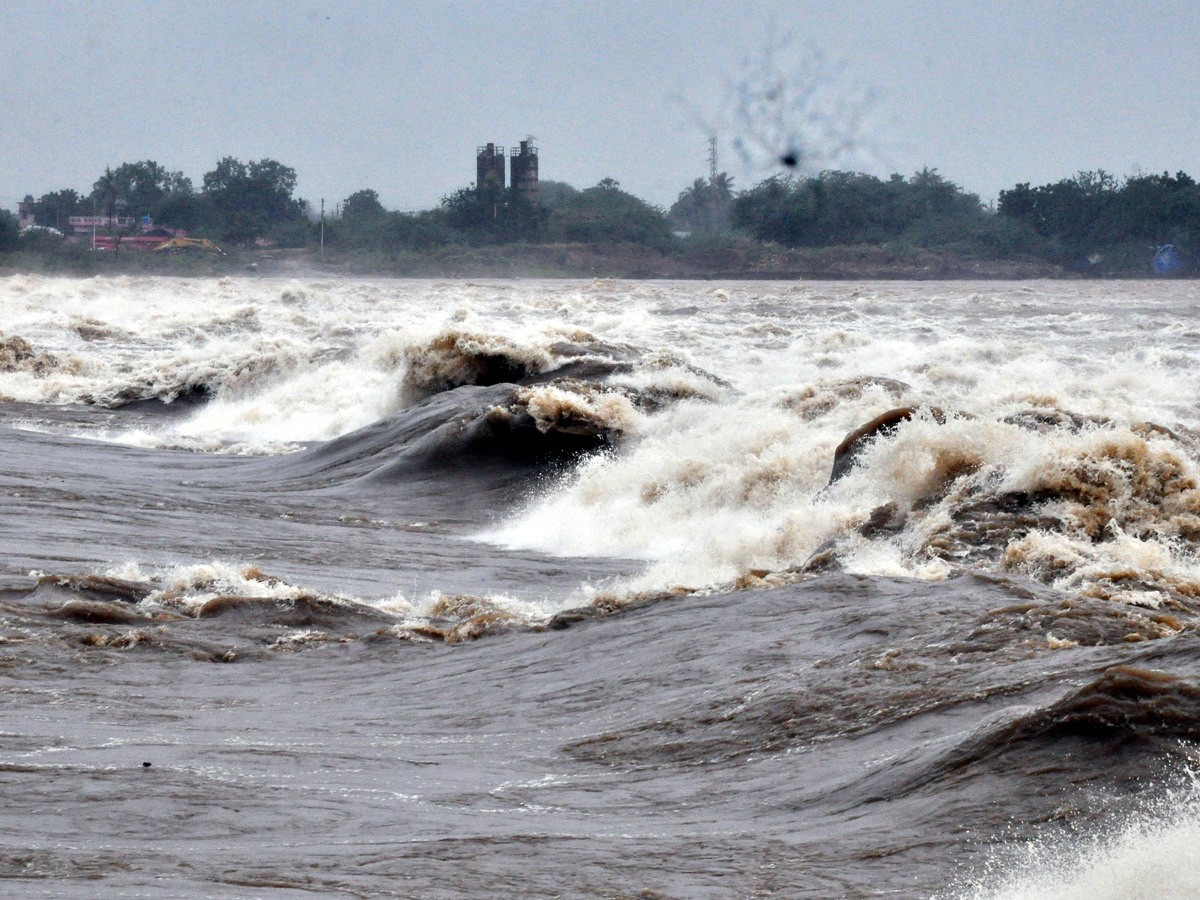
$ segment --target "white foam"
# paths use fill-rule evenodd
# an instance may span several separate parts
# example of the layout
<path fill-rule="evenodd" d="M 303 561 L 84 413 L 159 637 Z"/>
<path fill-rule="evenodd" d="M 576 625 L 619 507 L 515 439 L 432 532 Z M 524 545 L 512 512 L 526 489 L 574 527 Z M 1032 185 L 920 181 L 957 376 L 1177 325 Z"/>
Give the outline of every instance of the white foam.
<path fill-rule="evenodd" d="M 1153 445 L 1157 439 L 1134 435 L 1130 423 L 1153 421 L 1187 436 L 1200 428 L 1200 375 L 1192 328 L 1193 288 L 1186 283 L 880 284 L 461 282 L 128 278 L 73 279 L 21 276 L 0 279 L 2 330 L 60 361 L 43 377 L 32 371 L 0 372 L 0 396 L 36 402 L 108 401 L 131 392 L 160 397 L 201 384 L 216 391 L 216 398 L 181 417 L 101 436 L 143 446 L 231 452 L 283 452 L 345 433 L 398 410 L 411 352 L 446 334 L 475 335 L 541 367 L 554 342 L 597 340 L 641 348 L 641 362 L 618 380 L 627 387 L 695 398 L 646 416 L 612 402 L 597 414 L 622 424 L 627 443 L 549 488 L 486 537 L 505 544 L 567 555 L 617 555 L 648 560 L 643 585 L 718 585 L 749 569 L 794 567 L 832 538 L 850 571 L 937 578 L 951 570 L 926 550 L 963 497 L 938 500 L 937 489 L 958 464 L 974 471 L 960 489 L 1032 490 L 1085 464 L 1124 479 L 1122 450 L 1106 456 L 1105 443 Z M 1129 490 L 1113 503 L 1117 528 L 1095 536 L 1054 533 L 1032 550 L 1075 560 L 1062 586 L 1085 589 L 1115 562 L 1148 567 L 1168 581 L 1200 576 L 1185 534 L 1186 498 L 1162 500 L 1163 521 L 1151 523 Z M 834 449 L 847 432 L 901 403 L 936 406 L 962 417 L 914 420 L 862 456 L 863 467 L 826 491 Z M 1093 432 L 1041 434 L 1003 422 L 1012 412 L 1053 407 L 1111 421 Z M 854 530 L 885 502 L 911 514 L 902 533 L 860 540 Z M 1151 602 L 1158 583 L 1134 586 L 1130 602 Z M 1195 469 L 1188 452 L 1175 448 L 1187 473 Z M 903 381 L 905 389 L 863 379 Z"/>
<path fill-rule="evenodd" d="M 1200 802 L 1194 793 L 1184 796 L 1170 796 L 1106 834 L 1098 834 L 1071 841 L 1062 838 L 1034 841 L 1019 858 L 995 862 L 992 872 L 975 885 L 942 895 L 942 900 L 1193 900 L 1200 895 Z"/>
<path fill-rule="evenodd" d="M 928 411 L 900 427 L 892 438 L 869 445 L 850 474 L 826 489 L 835 445 L 845 433 L 895 403 L 876 393 L 868 392 L 811 418 L 794 415 L 770 394 L 747 395 L 721 404 L 690 402 L 641 422 L 638 441 L 616 453 L 586 462 L 568 480 L 483 537 L 503 545 L 570 556 L 607 555 L 649 559 L 655 564 L 635 586 L 718 586 L 747 570 L 797 567 L 828 540 L 838 538 L 842 566 L 855 573 L 944 579 L 954 567 L 926 550 L 942 532 L 954 529 L 953 514 L 974 498 L 1051 490 L 1081 490 L 1085 500 L 1048 506 L 1046 512 L 1062 521 L 1064 531 L 1021 538 L 1004 562 L 1012 570 L 1042 578 L 1038 560 L 1066 560 L 1048 580 L 1063 589 L 1083 589 L 1096 582 L 1142 576 L 1161 583 L 1200 582 L 1200 561 L 1178 537 L 1200 527 L 1200 503 L 1172 485 L 1200 478 L 1197 467 L 1177 446 L 1134 433 L 1127 424 L 1043 433 L 996 419 L 1006 406 L 984 415 L 936 420 Z M 883 504 L 894 504 L 907 521 L 902 532 L 894 537 L 863 539 L 854 530 Z M 1089 516 L 1111 516 L 1102 535 L 1089 531 Z M 1138 538 L 1123 534 L 1122 527 L 1139 530 Z"/>
<path fill-rule="evenodd" d="M 352 607 L 367 607 L 396 617 L 397 634 L 436 621 L 454 623 L 460 618 L 468 620 L 482 611 L 518 625 L 532 626 L 542 624 L 556 612 L 585 602 L 582 596 L 551 601 L 525 600 L 501 594 L 470 596 L 447 595 L 436 590 L 411 600 L 400 591 L 389 597 L 372 599 L 314 589 L 263 573 L 254 567 L 223 560 L 163 567 L 145 567 L 136 561 L 130 560 L 101 570 L 101 576 L 141 586 L 148 590 L 139 605 L 152 609 L 168 609 L 188 615 L 198 615 L 212 601 L 230 597 L 258 600 L 293 601 L 311 599 Z M 31 577 L 40 577 L 45 573 L 31 572 Z"/>

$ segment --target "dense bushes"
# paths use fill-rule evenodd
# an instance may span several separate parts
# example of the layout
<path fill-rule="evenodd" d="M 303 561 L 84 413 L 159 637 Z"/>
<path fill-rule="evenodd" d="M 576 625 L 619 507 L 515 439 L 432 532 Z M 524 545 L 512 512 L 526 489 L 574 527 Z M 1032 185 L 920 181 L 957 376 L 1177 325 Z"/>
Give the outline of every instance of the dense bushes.
<path fill-rule="evenodd" d="M 412 214 L 388 211 L 383 206 L 374 190 L 364 189 L 353 194 L 342 203 L 340 216 L 331 220 L 326 227 L 326 240 L 329 245 L 349 250 L 377 252 L 392 249 L 421 250 L 432 246 L 454 242 L 455 237 L 444 221 L 444 217 L 432 212 Z"/>
<path fill-rule="evenodd" d="M 725 173 L 718 173 L 709 179 L 696 179 L 691 186 L 681 192 L 669 212 L 669 218 L 673 226 L 694 236 L 709 237 L 725 234 L 730 230 L 730 215 L 734 197 L 731 178 Z"/>
<path fill-rule="evenodd" d="M 295 170 L 269 158 L 245 163 L 227 156 L 219 162 L 214 170 L 204 175 L 202 197 L 214 211 L 220 239 L 237 244 L 246 244 L 264 238 L 286 245 L 306 244 L 308 237 L 306 203 L 292 197 L 298 179 Z"/>
<path fill-rule="evenodd" d="M 466 187 L 447 195 L 437 209 L 411 218 L 429 230 L 439 228 L 442 241 L 457 240 L 471 244 L 569 242 L 594 243 L 633 243 L 662 248 L 669 244 L 671 236 L 667 219 L 661 210 L 620 189 L 618 182 L 607 177 L 593 187 L 579 191 L 566 184 L 550 181 L 541 202 L 534 204 L 524 201 L 512 190 L 489 192 Z"/>
<path fill-rule="evenodd" d="M 604 243 L 633 243 L 662 248 L 669 244 L 671 235 L 667 219 L 661 210 L 620 189 L 619 182 L 606 177 L 595 186 L 581 191 L 567 198 L 554 210 L 547 229 L 549 236 L 553 239 L 571 242 Z"/>
<path fill-rule="evenodd" d="M 1062 262 L 1079 266 L 1105 264 L 1112 268 L 1145 267 L 1158 245 L 1175 244 L 1194 259 L 1200 250 L 1200 188 L 1187 173 L 1130 176 L 1122 184 L 1106 172 L 1084 172 L 1052 184 L 1032 188 L 1027 182 L 1000 193 L 999 213 L 1032 229 L 1044 239 L 1050 255 Z"/>
<path fill-rule="evenodd" d="M 790 247 L 819 247 L 860 244 L 894 244 L 928 248 L 946 248 L 971 255 L 1013 255 L 1037 250 L 1039 243 L 1032 231 L 1014 222 L 1001 220 L 982 206 L 977 196 L 965 192 L 929 168 L 907 179 L 897 173 L 885 181 L 867 174 L 831 171 L 807 178 L 776 176 L 737 196 L 733 201 L 732 222 L 758 239 Z"/>
<path fill-rule="evenodd" d="M 8 251 L 17 248 L 19 240 L 19 227 L 17 217 L 5 210 L 0 210 L 0 251 Z"/>

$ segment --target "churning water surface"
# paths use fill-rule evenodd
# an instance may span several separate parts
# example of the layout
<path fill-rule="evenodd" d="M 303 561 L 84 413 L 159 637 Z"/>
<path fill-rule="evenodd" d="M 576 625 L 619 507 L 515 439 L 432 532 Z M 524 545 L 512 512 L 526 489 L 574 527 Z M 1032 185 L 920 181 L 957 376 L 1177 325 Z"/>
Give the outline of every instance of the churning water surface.
<path fill-rule="evenodd" d="M 119 278 L 76 280 L 22 276 L 0 280 L 0 680 L 0 892 L 16 897 L 710 897 L 1177 898 L 1200 896 L 1200 818 L 1192 779 L 1199 728 L 1200 330 L 1193 282 L 870 283 L 512 282 Z"/>

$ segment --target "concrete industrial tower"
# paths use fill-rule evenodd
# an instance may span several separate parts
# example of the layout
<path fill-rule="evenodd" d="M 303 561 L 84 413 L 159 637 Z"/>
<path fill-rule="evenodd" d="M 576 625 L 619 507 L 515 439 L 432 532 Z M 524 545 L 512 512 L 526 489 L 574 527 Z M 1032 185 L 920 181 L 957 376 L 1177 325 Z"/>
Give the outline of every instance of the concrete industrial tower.
<path fill-rule="evenodd" d="M 538 152 L 533 137 L 529 136 L 524 140 L 519 142 L 519 147 L 510 151 L 510 165 L 511 183 L 518 200 L 536 206 L 539 200 Z"/>
<path fill-rule="evenodd" d="M 505 176 L 505 148 L 492 143 L 477 147 L 477 172 L 476 187 L 479 192 L 485 192 L 498 196 L 502 193 L 506 185 Z"/>

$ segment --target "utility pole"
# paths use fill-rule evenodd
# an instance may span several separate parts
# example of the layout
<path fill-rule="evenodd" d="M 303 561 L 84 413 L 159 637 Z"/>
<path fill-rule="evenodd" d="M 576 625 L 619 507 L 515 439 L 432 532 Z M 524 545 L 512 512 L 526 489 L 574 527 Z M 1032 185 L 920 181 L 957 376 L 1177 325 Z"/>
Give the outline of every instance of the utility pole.
<path fill-rule="evenodd" d="M 321 198 L 320 239 L 320 255 L 323 259 L 324 251 L 324 228 L 325 222 L 324 209 L 325 203 L 324 198 Z"/>

